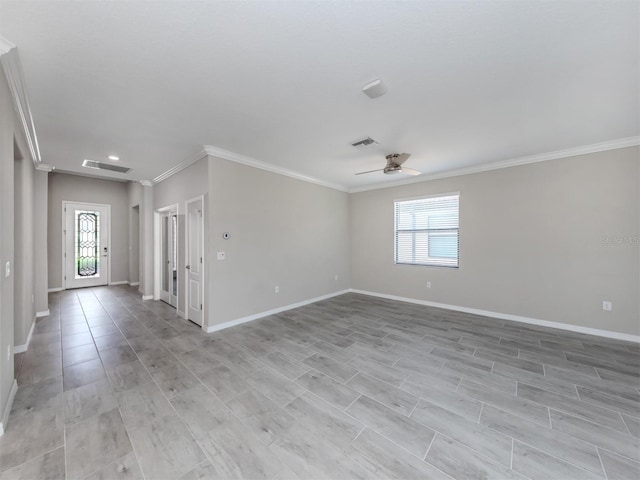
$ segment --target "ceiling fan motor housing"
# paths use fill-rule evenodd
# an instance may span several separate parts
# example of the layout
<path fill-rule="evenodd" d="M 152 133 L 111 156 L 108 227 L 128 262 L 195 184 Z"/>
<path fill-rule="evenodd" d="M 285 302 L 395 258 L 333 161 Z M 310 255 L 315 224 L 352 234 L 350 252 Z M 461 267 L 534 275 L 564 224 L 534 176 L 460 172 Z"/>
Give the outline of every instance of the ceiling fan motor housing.
<path fill-rule="evenodd" d="M 393 163 L 392 163 L 388 165 L 383 169 L 384 174 L 394 174 L 398 173 L 402 171 L 402 167 L 400 165 Z"/>

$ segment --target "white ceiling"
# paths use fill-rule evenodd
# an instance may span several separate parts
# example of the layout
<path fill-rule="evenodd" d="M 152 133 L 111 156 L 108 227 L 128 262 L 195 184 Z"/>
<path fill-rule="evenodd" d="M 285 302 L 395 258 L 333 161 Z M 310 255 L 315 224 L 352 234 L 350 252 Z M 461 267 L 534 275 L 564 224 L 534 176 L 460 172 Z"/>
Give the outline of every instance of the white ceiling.
<path fill-rule="evenodd" d="M 399 178 L 378 173 L 354 177 L 355 172 L 383 167 L 387 152 L 412 152 L 405 165 L 431 174 L 639 135 L 640 2 L 632 1 L 549 2 L 531 1 L 417 1 L 413 2 L 281 1 L 48 2 L 2 0 L 0 7 L 0 35 L 18 46 L 44 162 L 62 170 L 88 173 L 80 165 L 83 159 L 104 161 L 111 152 L 121 156 L 120 164 L 134 168 L 130 174 L 112 177 L 149 181 L 209 145 L 351 189 Z M 387 95 L 371 101 L 360 88 L 379 77 L 388 87 Z M 381 143 L 358 151 L 349 144 L 367 135 Z"/>

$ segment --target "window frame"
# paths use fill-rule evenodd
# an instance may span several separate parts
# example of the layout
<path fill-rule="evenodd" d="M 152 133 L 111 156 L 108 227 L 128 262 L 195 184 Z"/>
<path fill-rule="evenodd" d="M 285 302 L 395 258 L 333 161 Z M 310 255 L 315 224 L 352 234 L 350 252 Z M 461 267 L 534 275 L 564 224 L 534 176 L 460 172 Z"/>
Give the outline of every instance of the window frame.
<path fill-rule="evenodd" d="M 393 199 L 393 236 L 394 248 L 393 257 L 394 265 L 451 268 L 457 269 L 460 268 L 460 206 L 461 196 L 460 192 L 449 192 L 405 198 Z M 457 245 L 455 261 L 450 263 L 446 262 L 415 262 L 415 252 L 412 256 L 414 262 L 398 261 L 398 232 L 404 230 L 398 230 L 398 203 L 422 200 L 429 200 L 448 197 L 452 197 L 456 195 L 458 200 L 457 219 L 457 228 L 444 229 L 447 231 L 454 231 L 457 238 Z M 429 242 L 429 233 L 435 229 L 414 229 L 413 232 L 427 232 L 427 242 Z M 445 258 L 447 257 L 429 257 L 429 259 Z M 415 250 L 415 239 L 412 244 Z"/>

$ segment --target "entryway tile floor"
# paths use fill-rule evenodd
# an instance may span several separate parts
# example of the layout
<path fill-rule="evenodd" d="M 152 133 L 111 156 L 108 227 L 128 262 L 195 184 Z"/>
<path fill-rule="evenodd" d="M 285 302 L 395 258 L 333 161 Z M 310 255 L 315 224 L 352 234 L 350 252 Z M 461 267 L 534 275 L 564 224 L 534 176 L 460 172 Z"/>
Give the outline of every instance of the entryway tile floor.
<path fill-rule="evenodd" d="M 640 347 L 636 344 L 353 294 L 344 295 L 211 334 L 176 316 L 176 310 L 161 302 L 142 301 L 135 290 L 121 286 L 73 290 L 50 294 L 50 316 L 38 320 L 28 352 L 15 356 L 19 388 L 4 436 L 0 438 L 0 479 L 196 479 L 200 478 L 289 479 L 578 479 L 640 479 Z"/>

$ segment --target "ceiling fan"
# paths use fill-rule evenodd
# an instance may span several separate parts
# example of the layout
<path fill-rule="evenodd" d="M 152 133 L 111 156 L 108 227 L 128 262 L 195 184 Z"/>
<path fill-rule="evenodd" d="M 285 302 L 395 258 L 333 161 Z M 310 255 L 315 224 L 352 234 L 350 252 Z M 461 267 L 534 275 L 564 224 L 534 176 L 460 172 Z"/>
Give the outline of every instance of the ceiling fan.
<path fill-rule="evenodd" d="M 411 175 L 419 175 L 422 173 L 417 170 L 409 168 L 403 168 L 402 165 L 412 154 L 406 153 L 399 154 L 395 153 L 393 154 L 386 155 L 387 165 L 382 169 L 378 169 L 369 171 L 359 172 L 354 175 L 359 175 L 382 171 L 385 174 L 394 174 L 402 172 Z"/>

